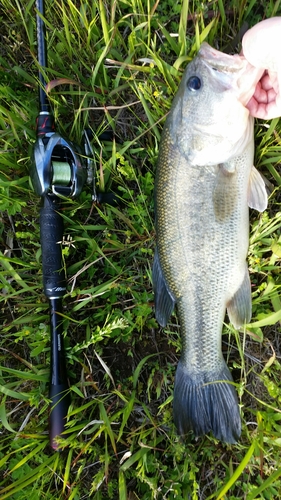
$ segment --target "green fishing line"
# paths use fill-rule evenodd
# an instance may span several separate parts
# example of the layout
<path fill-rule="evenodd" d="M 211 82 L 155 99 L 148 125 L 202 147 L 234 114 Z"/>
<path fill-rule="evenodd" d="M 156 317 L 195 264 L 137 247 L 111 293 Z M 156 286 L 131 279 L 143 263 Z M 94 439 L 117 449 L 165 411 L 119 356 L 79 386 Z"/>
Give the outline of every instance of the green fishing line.
<path fill-rule="evenodd" d="M 52 183 L 55 185 L 61 185 L 66 186 L 70 184 L 71 180 L 71 169 L 69 163 L 65 162 L 55 161 L 52 162 L 53 172 L 53 179 Z"/>

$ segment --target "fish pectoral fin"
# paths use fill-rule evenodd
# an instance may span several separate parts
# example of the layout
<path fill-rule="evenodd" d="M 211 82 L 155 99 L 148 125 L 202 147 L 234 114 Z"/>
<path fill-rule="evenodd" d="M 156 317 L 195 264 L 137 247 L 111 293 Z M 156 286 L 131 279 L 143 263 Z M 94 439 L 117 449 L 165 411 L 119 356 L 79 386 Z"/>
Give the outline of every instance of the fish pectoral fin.
<path fill-rule="evenodd" d="M 160 325 L 160 326 L 165 327 L 170 317 L 175 305 L 176 301 L 173 295 L 170 291 L 164 277 L 159 259 L 158 252 L 156 248 L 154 259 L 152 277 L 153 275 L 153 284 L 155 300 L 155 313 L 156 319 Z"/>
<path fill-rule="evenodd" d="M 253 165 L 252 167 L 249 180 L 248 191 L 248 207 L 255 209 L 260 212 L 263 212 L 267 207 L 268 201 L 268 197 L 265 183 L 261 175 Z"/>
<path fill-rule="evenodd" d="M 218 171 L 215 185 L 213 193 L 213 202 L 215 217 L 218 222 L 223 222 L 227 220 L 233 213 L 236 207 L 237 199 L 237 173 L 232 167 L 231 169 L 231 164 L 221 164 Z"/>
<path fill-rule="evenodd" d="M 240 327 L 244 324 L 250 322 L 251 318 L 252 310 L 251 289 L 251 285 L 247 265 L 246 270 L 244 278 L 242 283 L 240 287 L 234 295 L 227 305 L 227 310 L 229 318 L 232 323 L 236 329 Z"/>

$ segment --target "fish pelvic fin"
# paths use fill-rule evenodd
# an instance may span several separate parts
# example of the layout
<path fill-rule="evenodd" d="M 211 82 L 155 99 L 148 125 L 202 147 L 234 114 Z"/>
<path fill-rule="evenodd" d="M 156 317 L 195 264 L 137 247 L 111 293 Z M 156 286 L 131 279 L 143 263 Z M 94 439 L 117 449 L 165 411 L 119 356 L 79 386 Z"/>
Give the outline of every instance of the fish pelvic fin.
<path fill-rule="evenodd" d="M 175 380 L 173 409 L 174 411 L 174 420 L 178 431 L 181 436 L 192 430 L 196 437 L 212 432 L 214 437 L 224 442 L 232 444 L 236 443 L 240 436 L 241 432 L 241 422 L 237 396 L 230 372 L 223 359 L 222 366 L 215 373 L 211 372 L 191 372 L 181 359 L 177 368 Z"/>
<path fill-rule="evenodd" d="M 152 276 L 153 278 L 153 282 L 155 309 L 155 313 L 156 319 L 160 325 L 160 326 L 165 327 L 171 315 L 175 305 L 176 301 L 173 295 L 170 291 L 163 275 L 158 253 L 156 248 L 154 259 Z"/>
<path fill-rule="evenodd" d="M 241 285 L 227 305 L 227 312 L 230 320 L 236 329 L 241 327 L 244 324 L 250 322 L 252 313 L 251 287 L 248 268 L 245 262 L 245 273 L 243 281 Z"/>
<path fill-rule="evenodd" d="M 236 209 L 238 192 L 237 187 L 237 173 L 233 166 L 232 162 L 219 165 L 219 169 L 217 174 L 216 179 L 215 185 L 213 193 L 213 203 L 215 216 L 217 221 L 222 223 L 229 219 L 235 210 Z"/>

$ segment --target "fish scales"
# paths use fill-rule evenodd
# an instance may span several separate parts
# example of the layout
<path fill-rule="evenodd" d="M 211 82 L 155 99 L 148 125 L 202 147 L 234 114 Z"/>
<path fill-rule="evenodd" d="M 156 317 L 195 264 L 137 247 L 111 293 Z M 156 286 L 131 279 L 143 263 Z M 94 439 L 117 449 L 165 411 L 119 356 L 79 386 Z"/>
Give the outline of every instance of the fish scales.
<path fill-rule="evenodd" d="M 182 353 L 175 379 L 174 402 L 174 419 L 180 433 L 184 434 L 191 429 L 197 436 L 211 431 L 217 438 L 230 443 L 236 442 L 240 435 L 241 425 L 236 393 L 231 376 L 223 357 L 221 347 L 221 334 L 226 308 L 235 327 L 251 319 L 251 301 L 250 284 L 246 262 L 249 237 L 249 216 L 248 202 L 254 153 L 253 120 L 246 113 L 240 124 L 242 138 L 238 134 L 232 147 L 232 117 L 227 114 L 224 119 L 229 121 L 230 133 L 227 124 L 222 126 L 221 136 L 217 137 L 219 128 L 216 123 L 214 138 L 208 133 L 207 120 L 211 128 L 216 106 L 224 104 L 224 96 L 228 91 L 228 86 L 219 88 L 219 99 L 212 99 L 212 93 L 217 92 L 211 80 L 213 68 L 200 61 L 200 56 L 187 68 L 162 134 L 155 185 L 155 200 L 157 247 L 153 271 L 156 317 L 161 325 L 165 326 L 175 304 L 177 305 L 182 338 Z M 205 86 L 198 102 L 193 89 L 186 90 L 186 85 L 193 77 L 200 78 L 200 88 Z M 208 153 L 208 145 L 214 150 L 211 141 L 220 143 L 225 153 L 221 154 L 219 146 L 217 156 L 220 161 L 213 164 Z M 203 135 L 199 133 L 198 114 L 206 101 L 212 110 L 203 119 Z M 266 198 L 264 186 L 260 177 L 256 176 L 263 192 Z M 202 153 L 206 148 L 207 160 L 204 165 Z M 183 106 L 187 107 L 187 118 L 184 117 Z M 203 56 L 210 49 L 204 45 Z M 258 208 L 261 203 L 255 200 L 253 204 Z M 231 57 L 227 56 L 226 63 L 231 64 Z M 240 101 L 236 99 L 241 117 Z M 226 95 L 225 104 L 229 103 L 229 95 Z M 252 187 L 253 198 L 258 195 Z M 229 73 L 234 73 L 232 65 Z M 190 93 L 185 100 L 186 91 Z M 233 150 L 238 152 L 233 157 Z"/>
<path fill-rule="evenodd" d="M 197 367 L 215 368 L 217 356 L 221 357 L 221 341 L 220 332 L 225 313 L 226 305 L 242 282 L 245 274 L 245 261 L 248 245 L 248 208 L 246 198 L 246 186 L 244 169 L 239 171 L 232 184 L 234 195 L 228 199 L 232 213 L 227 222 L 217 220 L 214 211 L 213 201 L 210 195 L 214 190 L 219 166 L 210 167 L 202 176 L 202 168 L 191 167 L 187 175 L 187 165 L 185 159 L 173 154 L 171 145 L 166 157 L 164 152 L 159 159 L 161 166 L 156 182 L 156 188 L 159 193 L 157 197 L 157 245 L 164 275 L 178 304 L 181 329 L 187 334 L 183 336 L 184 348 L 184 355 L 192 366 Z M 209 351 L 213 344 L 209 338 L 213 332 L 215 349 L 213 353 L 208 353 L 202 360 L 201 350 L 205 351 L 205 342 Z M 235 200 L 244 197 L 244 203 L 241 202 L 239 212 L 235 210 Z M 252 155 L 248 154 L 248 176 L 252 165 Z M 200 338 L 191 334 L 195 332 L 200 333 Z M 223 251 L 227 246 L 227 252 Z"/>

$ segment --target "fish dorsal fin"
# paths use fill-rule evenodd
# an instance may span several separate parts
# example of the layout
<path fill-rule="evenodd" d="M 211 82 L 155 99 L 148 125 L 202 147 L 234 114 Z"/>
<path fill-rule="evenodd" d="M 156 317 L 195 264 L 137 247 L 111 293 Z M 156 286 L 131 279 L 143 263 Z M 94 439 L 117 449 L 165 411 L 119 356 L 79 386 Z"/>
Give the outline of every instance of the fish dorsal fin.
<path fill-rule="evenodd" d="M 156 249 L 154 258 L 153 269 L 153 284 L 155 300 L 155 315 L 158 322 L 163 328 L 167 323 L 175 306 L 176 300 L 170 291 L 166 283 L 162 270 L 157 249 Z"/>
<path fill-rule="evenodd" d="M 265 183 L 261 175 L 253 165 L 252 167 L 249 180 L 248 191 L 248 207 L 255 209 L 260 212 L 263 212 L 267 207 L 268 202 L 268 198 Z"/>
<path fill-rule="evenodd" d="M 237 328 L 241 327 L 245 323 L 249 323 L 251 319 L 252 310 L 251 293 L 251 287 L 248 269 L 246 264 L 245 267 L 245 273 L 243 281 L 239 288 L 234 295 L 227 305 L 227 310 L 229 318 L 234 327 Z"/>

